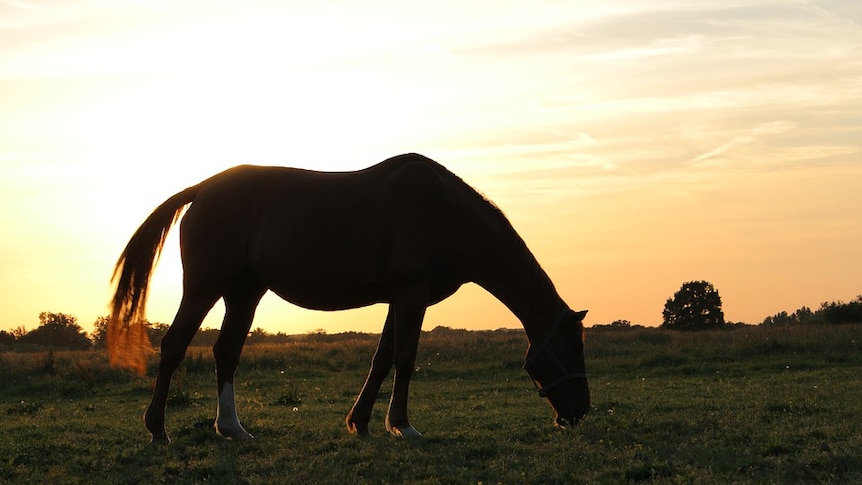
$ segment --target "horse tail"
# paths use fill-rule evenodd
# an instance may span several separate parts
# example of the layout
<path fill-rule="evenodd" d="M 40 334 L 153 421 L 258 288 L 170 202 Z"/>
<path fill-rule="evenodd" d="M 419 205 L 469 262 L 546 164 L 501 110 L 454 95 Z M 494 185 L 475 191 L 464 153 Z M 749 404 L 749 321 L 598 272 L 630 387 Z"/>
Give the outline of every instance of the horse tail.
<path fill-rule="evenodd" d="M 192 202 L 200 187 L 199 185 L 186 189 L 170 197 L 152 212 L 132 236 L 117 262 L 111 280 L 117 286 L 110 304 L 111 311 L 107 329 L 108 356 L 110 365 L 114 367 L 124 367 L 144 376 L 146 369 L 146 357 L 152 351 L 144 315 L 150 277 L 159 257 L 169 230 L 179 218 L 186 206 Z"/>

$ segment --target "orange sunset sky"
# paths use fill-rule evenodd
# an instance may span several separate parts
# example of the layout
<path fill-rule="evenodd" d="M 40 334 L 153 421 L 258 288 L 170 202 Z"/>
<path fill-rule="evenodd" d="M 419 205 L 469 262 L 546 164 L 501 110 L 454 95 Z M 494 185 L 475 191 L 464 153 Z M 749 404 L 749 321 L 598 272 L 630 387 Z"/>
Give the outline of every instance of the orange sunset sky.
<path fill-rule="evenodd" d="M 36 328 L 40 311 L 74 314 L 86 331 L 107 309 L 113 265 L 134 229 L 169 195 L 240 162 L 331 170 L 359 169 L 400 153 L 414 151 L 435 158 L 497 203 L 506 213 L 573 309 L 589 309 L 587 326 L 622 319 L 646 325 L 660 325 L 663 304 L 685 281 L 707 279 L 720 291 L 727 320 L 757 323 L 776 312 L 854 297 L 862 292 L 862 6 L 857 0 L 453 1 L 174 1 L 0 0 L 0 329 Z M 259 309 L 255 325 L 272 332 L 302 333 L 314 330 L 379 332 L 386 310 L 381 306 L 330 314 L 299 309 L 269 294 Z M 478 329 L 520 326 L 501 304 L 472 284 L 428 312 L 425 325 Z M 171 322 L 182 291 L 176 229 L 169 239 L 154 279 L 147 316 L 153 322 Z M 203 326 L 218 327 L 223 309 L 217 305 Z"/>

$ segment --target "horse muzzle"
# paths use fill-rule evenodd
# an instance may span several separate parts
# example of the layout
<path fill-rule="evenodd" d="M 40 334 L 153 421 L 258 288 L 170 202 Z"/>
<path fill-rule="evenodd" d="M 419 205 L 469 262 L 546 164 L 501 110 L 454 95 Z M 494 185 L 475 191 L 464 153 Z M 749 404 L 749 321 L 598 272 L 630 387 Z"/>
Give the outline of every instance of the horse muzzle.
<path fill-rule="evenodd" d="M 586 411 L 578 416 L 569 417 L 569 418 L 559 416 L 559 414 L 555 419 L 555 426 L 562 429 L 572 429 L 578 426 L 583 420 L 586 416 Z"/>

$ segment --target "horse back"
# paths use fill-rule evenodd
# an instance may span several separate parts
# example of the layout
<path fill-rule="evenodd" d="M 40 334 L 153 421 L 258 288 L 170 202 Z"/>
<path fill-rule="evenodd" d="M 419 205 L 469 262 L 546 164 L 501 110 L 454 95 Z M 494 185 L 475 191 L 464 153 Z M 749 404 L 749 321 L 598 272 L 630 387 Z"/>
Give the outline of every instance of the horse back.
<path fill-rule="evenodd" d="M 324 172 L 278 167 L 240 166 L 206 180 L 183 220 L 181 236 L 185 271 L 221 269 L 223 274 L 210 277 L 223 278 L 251 269 L 274 291 L 287 300 L 310 308 L 331 309 L 349 308 L 389 300 L 393 288 L 421 279 L 428 279 L 440 294 L 450 293 L 468 279 L 465 263 L 476 243 L 469 215 L 481 210 L 463 182 L 435 162 L 419 155 L 402 155 L 357 172 Z"/>

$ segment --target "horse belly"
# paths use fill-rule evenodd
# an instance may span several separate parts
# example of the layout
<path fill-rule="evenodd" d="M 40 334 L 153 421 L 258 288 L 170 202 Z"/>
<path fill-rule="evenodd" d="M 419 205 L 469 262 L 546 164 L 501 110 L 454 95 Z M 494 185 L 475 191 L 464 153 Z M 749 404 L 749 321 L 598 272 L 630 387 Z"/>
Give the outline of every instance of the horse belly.
<path fill-rule="evenodd" d="M 286 301 L 306 309 L 329 311 L 343 310 L 363 307 L 378 303 L 384 303 L 388 301 L 382 289 L 371 287 L 353 287 L 341 285 L 343 286 L 313 287 L 288 287 L 270 288 L 273 292 Z"/>
<path fill-rule="evenodd" d="M 389 301 L 379 259 L 368 252 L 361 254 L 354 249 L 325 243 L 298 244 L 294 241 L 262 252 L 253 261 L 256 271 L 267 286 L 284 300 L 305 308 L 321 310 L 339 310 L 359 307 Z"/>

